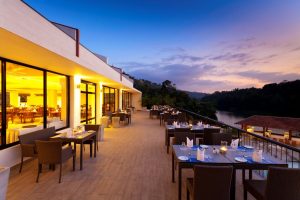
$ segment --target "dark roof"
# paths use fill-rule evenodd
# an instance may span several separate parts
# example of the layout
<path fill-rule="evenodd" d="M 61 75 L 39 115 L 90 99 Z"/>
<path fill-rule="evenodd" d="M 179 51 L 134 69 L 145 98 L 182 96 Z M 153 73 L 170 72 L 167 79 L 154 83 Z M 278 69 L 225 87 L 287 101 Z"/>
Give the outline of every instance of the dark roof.
<path fill-rule="evenodd" d="M 274 128 L 286 130 L 296 131 L 300 131 L 300 118 L 283 117 L 267 116 L 254 115 L 238 122 L 235 123 L 238 124 L 242 124 L 246 125 L 263 127 Z"/>

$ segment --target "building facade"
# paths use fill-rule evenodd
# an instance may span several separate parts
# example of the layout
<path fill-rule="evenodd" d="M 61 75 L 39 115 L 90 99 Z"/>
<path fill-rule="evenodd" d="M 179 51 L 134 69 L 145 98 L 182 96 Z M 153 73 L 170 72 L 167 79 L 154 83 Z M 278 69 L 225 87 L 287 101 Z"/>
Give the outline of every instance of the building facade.
<path fill-rule="evenodd" d="M 106 57 L 92 52 L 80 43 L 80 31 L 75 28 L 52 22 L 47 19 L 21 0 L 0 0 L 0 84 L 1 94 L 0 98 L 1 106 L 0 122 L 1 126 L 0 156 L 1 164 L 11 166 L 18 163 L 19 154 L 18 135 L 53 126 L 58 130 L 75 127 L 81 124 L 93 124 L 101 122 L 101 117 L 107 112 L 114 112 L 118 110 L 133 107 L 137 110 L 141 109 L 141 92 L 133 88 L 133 80 L 123 74 L 122 70 L 117 70 L 109 65 Z"/>

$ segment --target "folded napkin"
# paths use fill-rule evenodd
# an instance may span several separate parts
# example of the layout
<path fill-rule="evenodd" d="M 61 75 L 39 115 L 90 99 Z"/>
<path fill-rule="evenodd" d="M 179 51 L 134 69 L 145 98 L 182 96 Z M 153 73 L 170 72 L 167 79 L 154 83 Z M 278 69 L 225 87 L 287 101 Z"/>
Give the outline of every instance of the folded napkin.
<path fill-rule="evenodd" d="M 72 135 L 72 130 L 69 130 L 67 131 L 65 136 L 67 137 L 71 137 L 73 134 Z"/>
<path fill-rule="evenodd" d="M 205 157 L 205 149 L 201 149 L 197 148 L 197 160 L 202 161 L 204 161 Z"/>
<path fill-rule="evenodd" d="M 199 121 L 197 124 L 198 126 L 202 126 L 202 122 Z"/>
<path fill-rule="evenodd" d="M 236 140 L 232 140 L 231 145 L 232 148 L 235 149 L 238 147 L 239 139 L 234 139 Z"/>
<path fill-rule="evenodd" d="M 186 140 L 187 147 L 191 148 L 192 146 L 193 148 L 193 140 L 191 140 L 187 137 L 186 136 L 187 142 Z"/>

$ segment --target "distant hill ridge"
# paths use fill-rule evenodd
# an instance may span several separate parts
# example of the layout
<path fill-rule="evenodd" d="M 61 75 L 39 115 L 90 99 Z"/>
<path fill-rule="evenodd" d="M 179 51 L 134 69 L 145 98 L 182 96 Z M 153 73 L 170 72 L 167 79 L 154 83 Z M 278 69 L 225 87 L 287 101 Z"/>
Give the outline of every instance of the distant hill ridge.
<path fill-rule="evenodd" d="M 192 98 L 199 99 L 200 100 L 204 97 L 208 95 L 207 93 L 197 92 L 186 91 L 182 90 L 182 91 L 186 93 Z"/>
<path fill-rule="evenodd" d="M 300 80 L 293 81 L 284 81 L 280 83 L 273 83 L 264 85 L 262 88 L 256 88 L 236 89 L 229 91 L 216 92 L 212 94 L 205 96 L 200 101 L 212 103 L 217 109 L 222 110 L 229 111 L 237 113 L 242 113 L 250 115 L 258 114 L 265 115 L 283 116 L 290 117 L 300 117 Z"/>

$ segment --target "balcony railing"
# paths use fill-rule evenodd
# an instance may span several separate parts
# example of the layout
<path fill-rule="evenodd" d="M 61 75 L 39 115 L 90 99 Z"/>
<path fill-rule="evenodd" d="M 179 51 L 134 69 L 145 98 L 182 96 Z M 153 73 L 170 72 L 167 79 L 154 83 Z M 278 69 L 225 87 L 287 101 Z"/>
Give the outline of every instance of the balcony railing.
<path fill-rule="evenodd" d="M 251 132 L 247 132 L 247 131 L 227 124 L 207 117 L 191 111 L 184 109 L 177 108 L 182 112 L 186 113 L 187 120 L 197 119 L 201 120 L 207 123 L 221 127 L 223 132 L 232 133 L 233 137 L 240 139 L 239 145 L 250 145 L 254 147 L 260 149 L 274 157 L 278 159 L 282 160 L 286 162 L 290 168 L 300 168 L 300 149 L 296 147 L 283 143 L 274 140 Z"/>

